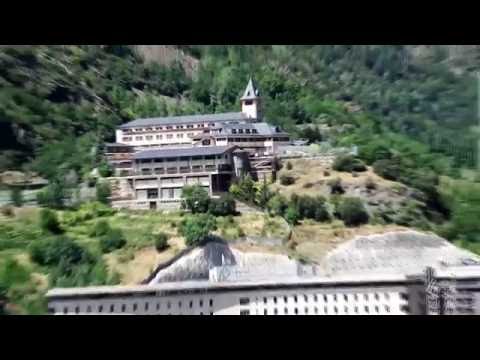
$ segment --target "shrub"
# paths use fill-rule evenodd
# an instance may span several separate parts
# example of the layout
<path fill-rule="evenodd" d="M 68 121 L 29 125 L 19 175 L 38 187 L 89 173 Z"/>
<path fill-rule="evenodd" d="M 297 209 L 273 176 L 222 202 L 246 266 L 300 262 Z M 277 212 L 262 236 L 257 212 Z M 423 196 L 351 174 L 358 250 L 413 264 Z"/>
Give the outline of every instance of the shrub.
<path fill-rule="evenodd" d="M 398 160 L 392 159 L 385 159 L 374 162 L 373 166 L 374 172 L 385 179 L 395 181 L 399 179 L 401 175 L 402 171 L 401 165 Z"/>
<path fill-rule="evenodd" d="M 108 222 L 105 220 L 98 220 L 92 228 L 89 234 L 91 236 L 99 237 L 102 236 L 106 235 L 111 229 Z"/>
<path fill-rule="evenodd" d="M 292 170 L 293 166 L 289 160 L 286 164 L 286 169 L 288 170 Z"/>
<path fill-rule="evenodd" d="M 164 250 L 168 247 L 168 235 L 162 232 L 154 235 L 155 239 L 155 247 L 158 252 L 160 252 Z"/>
<path fill-rule="evenodd" d="M 56 214 L 54 211 L 47 209 L 42 209 L 40 213 L 40 227 L 45 231 L 47 231 L 54 234 L 59 234 L 63 232 L 62 228 L 61 228 Z"/>
<path fill-rule="evenodd" d="M 295 183 L 295 178 L 292 176 L 286 175 L 282 175 L 280 178 L 280 184 L 286 186 L 291 185 Z"/>
<path fill-rule="evenodd" d="M 91 255 L 83 248 L 68 237 L 63 236 L 61 237 L 54 237 L 32 242 L 29 248 L 30 255 L 33 261 L 44 266 L 50 266 L 57 265 L 61 263 L 65 266 L 70 266 L 84 262 L 91 262 Z"/>
<path fill-rule="evenodd" d="M 255 203 L 256 194 L 257 190 L 256 189 L 255 183 L 249 174 L 248 174 L 236 183 L 231 185 L 229 191 L 234 197 L 242 201 L 249 203 Z"/>
<path fill-rule="evenodd" d="M 336 158 L 332 166 L 333 169 L 337 171 L 352 172 L 352 171 L 361 172 L 366 171 L 366 167 L 364 163 L 359 159 L 351 155 L 343 155 Z"/>
<path fill-rule="evenodd" d="M 3 205 L 5 206 L 0 207 L 0 213 L 5 216 L 7 217 L 11 217 L 14 216 L 14 211 L 12 206 L 8 205 Z"/>
<path fill-rule="evenodd" d="M 288 206 L 288 202 L 286 198 L 279 194 L 276 194 L 269 200 L 267 204 L 267 208 L 271 214 L 276 215 L 282 216 L 283 217 L 286 210 Z"/>
<path fill-rule="evenodd" d="M 332 194 L 341 194 L 345 193 L 345 191 L 342 185 L 341 180 L 340 178 L 336 178 L 331 180 L 327 183 L 330 188 L 331 195 Z"/>
<path fill-rule="evenodd" d="M 236 215 L 236 204 L 234 199 L 232 195 L 227 194 L 217 199 L 211 199 L 208 208 L 210 213 L 215 216 L 219 216 Z"/>
<path fill-rule="evenodd" d="M 368 190 L 375 190 L 377 187 L 376 183 L 374 181 L 371 177 L 368 177 L 365 182 L 365 188 Z"/>
<path fill-rule="evenodd" d="M 103 177 L 108 177 L 112 176 L 113 172 L 113 170 L 111 166 L 105 161 L 103 161 L 98 167 L 98 173 Z"/>
<path fill-rule="evenodd" d="M 340 218 L 344 221 L 345 225 L 350 226 L 359 226 L 357 225 L 368 223 L 369 219 L 369 216 L 360 198 L 345 198 L 340 203 L 338 207 L 337 212 Z"/>
<path fill-rule="evenodd" d="M 216 218 L 209 214 L 199 214 L 187 216 L 183 219 L 180 226 L 180 233 L 185 239 L 187 246 L 196 246 L 200 245 L 207 240 L 209 235 L 211 231 L 216 230 Z"/>
<path fill-rule="evenodd" d="M 126 241 L 121 230 L 119 229 L 110 229 L 105 235 L 100 238 L 100 248 L 103 253 L 108 253 L 121 248 L 126 245 Z"/>
<path fill-rule="evenodd" d="M 13 205 L 17 207 L 21 207 L 23 205 L 24 201 L 22 191 L 21 189 L 15 186 L 15 187 L 12 188 L 10 194 L 10 198 Z"/>
<path fill-rule="evenodd" d="M 288 223 L 292 225 L 296 225 L 300 219 L 300 215 L 296 207 L 292 205 L 290 205 L 285 212 L 285 219 Z"/>
<path fill-rule="evenodd" d="M 48 207 L 56 209 L 60 209 L 64 207 L 65 189 L 63 180 L 55 180 L 50 184 L 46 188 L 39 192 L 38 192 L 36 196 L 38 204 L 42 206 Z"/>
<path fill-rule="evenodd" d="M 183 187 L 182 194 L 182 208 L 191 211 L 193 214 L 198 213 L 203 213 L 207 212 L 209 208 L 210 200 L 208 193 L 202 186 L 198 185 L 194 185 L 192 186 L 187 186 Z"/>
<path fill-rule="evenodd" d="M 328 170 L 324 170 L 323 174 L 325 177 L 329 177 L 330 176 L 330 172 Z"/>
<path fill-rule="evenodd" d="M 109 204 L 110 200 L 111 192 L 110 184 L 106 181 L 98 183 L 97 182 L 96 191 L 96 197 L 97 201 L 103 204 Z"/>

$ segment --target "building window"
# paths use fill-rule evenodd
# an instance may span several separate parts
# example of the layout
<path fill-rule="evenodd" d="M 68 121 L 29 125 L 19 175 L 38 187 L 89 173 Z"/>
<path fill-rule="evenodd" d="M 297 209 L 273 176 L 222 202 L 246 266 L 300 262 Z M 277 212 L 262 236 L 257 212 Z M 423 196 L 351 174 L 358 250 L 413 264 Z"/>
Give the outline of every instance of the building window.
<path fill-rule="evenodd" d="M 277 297 L 273 297 L 274 303 L 275 304 L 277 304 Z"/>
<path fill-rule="evenodd" d="M 167 134 L 166 138 L 167 136 L 167 139 L 172 139 L 173 138 L 173 134 Z"/>
<path fill-rule="evenodd" d="M 346 294 L 344 294 L 344 300 L 347 301 L 348 301 L 348 295 Z"/>
<path fill-rule="evenodd" d="M 124 137 L 123 136 L 122 141 L 127 142 L 131 141 L 132 139 L 132 137 Z"/>
<path fill-rule="evenodd" d="M 63 313 L 66 314 L 68 313 L 68 308 L 66 307 L 63 308 Z"/>
<path fill-rule="evenodd" d="M 135 139 L 136 141 L 140 141 L 144 139 L 143 138 L 142 136 L 136 136 Z"/>
<path fill-rule="evenodd" d="M 169 300 L 167 303 L 167 308 L 170 309 L 171 308 L 171 304 Z"/>
<path fill-rule="evenodd" d="M 193 128 L 193 125 L 187 125 L 188 130 L 189 129 Z"/>
<path fill-rule="evenodd" d="M 178 303 L 178 308 L 181 308 L 182 307 L 182 303 L 180 300 Z"/>
<path fill-rule="evenodd" d="M 177 134 L 176 137 L 179 138 L 183 138 L 183 134 Z"/>
<path fill-rule="evenodd" d="M 375 300 L 379 300 L 379 294 L 377 293 L 374 294 Z"/>
<path fill-rule="evenodd" d="M 250 301 L 249 298 L 240 298 L 239 302 L 241 306 L 242 305 L 248 305 Z"/>
<path fill-rule="evenodd" d="M 305 308 L 304 311 L 305 309 L 305 314 L 308 314 L 308 309 L 306 306 Z"/>
<path fill-rule="evenodd" d="M 103 312 L 103 306 L 101 305 L 99 306 L 98 307 L 98 311 L 99 313 Z"/>
<path fill-rule="evenodd" d="M 162 130 L 162 127 L 157 127 L 154 129 L 158 130 Z"/>
<path fill-rule="evenodd" d="M 335 305 L 334 310 L 335 314 L 338 314 L 338 309 Z"/>
<path fill-rule="evenodd" d="M 238 129 L 238 133 L 240 134 L 243 134 L 243 129 Z"/>
<path fill-rule="evenodd" d="M 357 301 L 358 301 L 358 294 L 354 294 L 354 300 Z"/>
<path fill-rule="evenodd" d="M 288 301 L 288 297 L 286 296 L 284 296 L 284 303 L 286 304 Z"/>
<path fill-rule="evenodd" d="M 266 309 L 264 309 L 264 315 L 268 315 L 268 310 Z"/>
<path fill-rule="evenodd" d="M 278 310 L 276 307 L 274 310 L 274 315 L 278 315 Z"/>
<path fill-rule="evenodd" d="M 318 314 L 318 307 L 314 307 L 314 313 L 317 314 Z"/>
<path fill-rule="evenodd" d="M 379 307 L 377 306 L 375 306 L 375 312 L 378 313 L 379 313 Z"/>
<path fill-rule="evenodd" d="M 314 301 L 317 302 L 318 302 L 318 297 L 315 293 L 314 297 Z"/>
<path fill-rule="evenodd" d="M 241 310 L 240 313 L 240 315 L 250 315 L 250 311 L 248 310 Z"/>
<path fill-rule="evenodd" d="M 328 314 L 328 307 L 326 306 L 324 306 L 324 313 L 327 314 Z"/>
<path fill-rule="evenodd" d="M 358 306 L 355 306 L 354 308 L 354 312 L 357 313 L 358 313 Z"/>
<path fill-rule="evenodd" d="M 364 309 L 366 313 L 369 313 L 369 309 L 368 306 L 365 306 Z"/>
<path fill-rule="evenodd" d="M 156 135 L 156 139 L 159 140 L 160 140 L 164 137 L 161 135 Z"/>
<path fill-rule="evenodd" d="M 287 315 L 288 315 L 288 309 L 286 306 L 284 309 L 284 314 Z"/>
<path fill-rule="evenodd" d="M 149 303 L 147 302 L 146 301 L 144 307 L 145 311 L 148 311 L 149 307 Z"/>
<path fill-rule="evenodd" d="M 298 308 L 296 308 L 294 309 L 295 315 L 298 315 Z"/>
<path fill-rule="evenodd" d="M 76 306 L 75 308 L 75 312 L 77 315 L 80 311 L 80 310 L 79 306 Z"/>
<path fill-rule="evenodd" d="M 193 306 L 193 301 L 190 301 L 189 304 L 189 308 L 192 308 Z"/>
<path fill-rule="evenodd" d="M 297 303 L 298 302 L 298 298 L 296 294 L 294 297 L 294 302 Z"/>
<path fill-rule="evenodd" d="M 137 309 L 137 305 L 135 302 L 133 305 L 133 311 L 136 311 Z"/>
<path fill-rule="evenodd" d="M 263 299 L 265 305 L 267 302 L 267 298 L 265 297 Z"/>
<path fill-rule="evenodd" d="M 308 297 L 305 293 L 304 297 L 304 301 L 307 302 L 308 302 Z"/>
<path fill-rule="evenodd" d="M 385 293 L 385 295 L 384 293 L 385 299 L 389 300 L 390 298 L 390 297 L 389 293 Z"/>
<path fill-rule="evenodd" d="M 323 295 L 324 301 L 327 302 L 328 300 L 327 295 Z"/>
<path fill-rule="evenodd" d="M 166 126 L 167 131 L 168 130 L 170 130 L 174 127 L 170 126 Z"/>
<path fill-rule="evenodd" d="M 235 129 L 231 129 L 231 133 L 234 134 L 238 133 L 237 132 L 237 130 Z"/>
<path fill-rule="evenodd" d="M 111 304 L 110 307 L 110 313 L 113 313 L 115 311 L 115 307 L 114 304 Z"/>
<path fill-rule="evenodd" d="M 146 140 L 152 140 L 153 138 L 153 136 L 149 135 L 147 135 L 146 138 Z"/>
<path fill-rule="evenodd" d="M 200 300 L 199 302 L 199 306 L 202 307 L 203 307 L 203 300 Z"/>
<path fill-rule="evenodd" d="M 88 305 L 86 311 L 87 313 L 91 313 L 92 309 L 90 305 Z"/>
<path fill-rule="evenodd" d="M 334 301 L 336 302 L 337 300 L 337 296 L 335 293 L 333 296 Z"/>
<path fill-rule="evenodd" d="M 348 308 L 346 305 L 344 308 L 344 311 L 347 315 L 348 313 Z"/>
<path fill-rule="evenodd" d="M 368 294 L 364 294 L 364 299 L 368 301 Z"/>
<path fill-rule="evenodd" d="M 121 306 L 121 311 L 123 314 L 126 310 L 126 306 L 127 305 L 123 304 Z"/>

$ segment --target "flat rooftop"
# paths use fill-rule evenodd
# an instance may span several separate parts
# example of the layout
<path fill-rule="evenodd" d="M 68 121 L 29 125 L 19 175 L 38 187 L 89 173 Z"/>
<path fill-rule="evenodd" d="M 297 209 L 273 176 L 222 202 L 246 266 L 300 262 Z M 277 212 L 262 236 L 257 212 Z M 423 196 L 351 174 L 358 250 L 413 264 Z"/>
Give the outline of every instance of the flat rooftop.
<path fill-rule="evenodd" d="M 135 127 L 152 126 L 159 126 L 177 124 L 184 124 L 202 122 L 215 122 L 238 121 L 243 121 L 249 119 L 244 113 L 240 112 L 231 112 L 227 113 L 208 114 L 196 115 L 187 115 L 177 116 L 161 117 L 147 118 L 137 119 L 119 126 L 120 129 Z"/>

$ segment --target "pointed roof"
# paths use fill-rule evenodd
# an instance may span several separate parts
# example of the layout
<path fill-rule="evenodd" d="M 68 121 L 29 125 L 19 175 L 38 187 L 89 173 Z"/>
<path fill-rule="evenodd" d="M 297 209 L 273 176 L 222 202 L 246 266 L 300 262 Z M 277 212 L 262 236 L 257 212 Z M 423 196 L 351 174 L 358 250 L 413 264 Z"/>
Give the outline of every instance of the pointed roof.
<path fill-rule="evenodd" d="M 244 93 L 242 97 L 241 96 L 241 100 L 251 100 L 259 98 L 259 94 L 260 96 L 258 89 L 255 85 L 254 81 L 253 80 L 251 76 L 250 78 Z"/>

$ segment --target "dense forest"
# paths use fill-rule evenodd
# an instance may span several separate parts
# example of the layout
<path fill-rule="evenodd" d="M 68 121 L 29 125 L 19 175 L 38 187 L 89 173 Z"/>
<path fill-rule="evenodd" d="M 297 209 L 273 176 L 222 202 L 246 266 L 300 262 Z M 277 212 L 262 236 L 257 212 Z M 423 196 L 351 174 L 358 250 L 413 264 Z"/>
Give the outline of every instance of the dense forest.
<path fill-rule="evenodd" d="M 477 84 L 472 65 L 462 73 L 454 72 L 448 64 L 447 54 L 442 46 L 435 47 L 427 60 L 419 61 L 408 46 L 397 45 L 239 46 L 177 46 L 185 53 L 199 60 L 198 68 L 193 76 L 188 76 L 178 61 L 167 66 L 145 61 L 135 49 L 126 45 L 97 46 L 93 45 L 73 46 L 45 46 L 6 47 L 0 49 L 0 171 L 11 170 L 34 171 L 49 180 L 52 193 L 69 178 L 68 187 L 75 189 L 82 180 L 88 180 L 91 170 L 101 164 L 101 143 L 114 139 L 114 128 L 119 124 L 141 117 L 234 111 L 239 111 L 239 98 L 249 77 L 254 75 L 264 99 L 266 121 L 279 125 L 296 137 L 327 141 L 334 146 L 358 146 L 360 159 L 373 167 L 380 176 L 403 183 L 417 190 L 427 207 L 421 211 L 432 225 L 429 229 L 476 252 L 480 252 L 480 177 L 476 171 L 478 134 L 477 99 Z M 74 266 L 79 268 L 91 258 L 77 253 Z M 89 272 L 82 272 L 82 279 L 90 277 Z M 325 126 L 331 130 L 327 133 L 321 133 Z M 104 273 L 103 267 L 95 270 Z"/>

